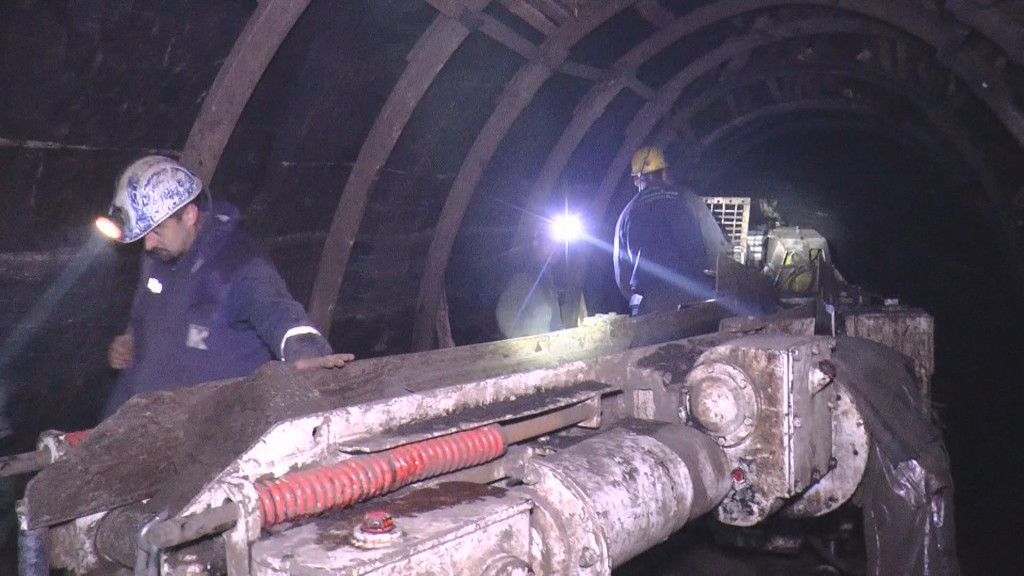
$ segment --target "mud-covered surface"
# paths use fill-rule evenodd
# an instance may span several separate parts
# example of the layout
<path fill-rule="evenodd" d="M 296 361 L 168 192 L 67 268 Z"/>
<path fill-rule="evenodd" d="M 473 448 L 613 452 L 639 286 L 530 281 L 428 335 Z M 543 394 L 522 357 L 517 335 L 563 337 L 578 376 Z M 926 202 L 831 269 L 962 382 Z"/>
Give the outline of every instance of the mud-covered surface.
<path fill-rule="evenodd" d="M 210 475 L 226 467 L 277 421 L 339 406 L 367 401 L 375 397 L 375 391 L 354 387 L 328 398 L 321 396 L 313 381 L 284 363 L 269 363 L 247 378 L 208 384 L 172 392 L 163 392 L 135 397 L 120 411 L 96 427 L 84 441 L 65 458 L 45 469 L 30 482 L 26 494 L 31 504 L 29 520 L 36 525 L 49 525 L 93 512 L 131 503 L 161 493 L 150 503 L 154 510 L 178 510 L 210 479 Z M 63 498 L 51 498 L 51 494 L 62 494 Z"/>
<path fill-rule="evenodd" d="M 671 375 L 671 382 L 680 383 L 693 367 L 698 359 L 705 351 L 730 339 L 735 338 L 734 334 L 716 333 L 665 344 L 654 348 L 650 354 L 637 360 L 636 364 L 637 368 L 647 368 L 663 372 Z"/>
<path fill-rule="evenodd" d="M 147 506 L 154 512 L 176 513 L 216 474 L 252 445 L 274 422 L 406 393 L 406 389 L 427 389 L 563 362 L 566 357 L 587 358 L 616 346 L 623 350 L 643 338 L 704 328 L 720 311 L 696 310 L 667 315 L 678 322 L 672 329 L 665 318 L 636 319 L 614 319 L 609 323 L 626 335 L 607 334 L 608 327 L 594 331 L 597 347 L 587 347 L 587 338 L 575 340 L 577 348 L 542 350 L 543 354 L 521 357 L 504 350 L 506 342 L 420 354 L 370 359 L 354 362 L 339 370 L 296 371 L 289 364 L 270 362 L 246 378 L 137 397 L 93 430 L 85 442 L 61 461 L 41 472 L 28 486 L 29 516 L 32 525 L 50 525 L 95 512 L 152 498 Z M 513 408 L 471 407 L 459 415 L 459 419 L 489 418 L 511 414 Z M 587 335 L 586 327 L 553 335 L 573 342 L 572 335 Z M 573 391 L 601 389 L 602 385 L 591 381 L 578 384 Z M 537 338 L 536 345 L 552 346 L 549 339 Z M 623 369 L 617 360 L 606 368 L 613 371 Z M 595 364 L 592 377 L 600 379 L 601 368 Z M 425 424 L 426 429 L 436 428 L 437 422 Z M 558 397 L 566 392 L 544 393 Z M 527 401 L 536 404 L 547 397 Z"/>
<path fill-rule="evenodd" d="M 216 386 L 205 386 L 194 390 L 184 398 L 166 393 L 158 393 L 134 398 L 119 412 L 92 430 L 86 438 L 65 457 L 45 468 L 28 483 L 25 496 L 30 503 L 28 519 L 33 526 L 49 525 L 137 501 L 152 495 L 167 477 L 174 477 L 187 467 L 189 455 L 182 450 L 188 445 L 188 433 L 203 427 L 189 420 L 187 404 L 207 401 Z M 61 494 L 62 498 L 52 498 L 51 494 Z"/>

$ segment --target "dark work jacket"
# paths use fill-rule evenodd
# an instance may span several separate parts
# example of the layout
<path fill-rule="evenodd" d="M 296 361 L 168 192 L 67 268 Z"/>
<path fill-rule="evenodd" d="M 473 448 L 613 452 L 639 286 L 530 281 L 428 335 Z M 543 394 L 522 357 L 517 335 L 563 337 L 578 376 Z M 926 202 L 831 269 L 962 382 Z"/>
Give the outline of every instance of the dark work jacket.
<path fill-rule="evenodd" d="M 143 252 L 141 271 L 132 311 L 130 324 L 134 347 L 134 364 L 122 372 L 105 407 L 104 416 L 110 415 L 134 394 L 184 387 L 204 382 L 248 375 L 257 367 L 280 356 L 283 337 L 290 328 L 311 325 L 304 308 L 292 298 L 283 280 L 257 243 L 237 227 L 239 213 L 233 206 L 220 203 L 213 206 L 213 214 L 204 214 L 204 226 L 190 250 L 173 262 L 163 263 Z"/>
<path fill-rule="evenodd" d="M 678 189 L 663 183 L 651 183 L 627 204 L 617 221 L 614 242 L 615 271 L 620 289 L 627 299 L 634 291 L 643 294 L 642 312 L 670 311 L 681 305 L 714 298 L 714 279 L 705 271 L 713 271 L 718 255 L 728 250 L 728 243 L 702 199 L 688 189 Z"/>

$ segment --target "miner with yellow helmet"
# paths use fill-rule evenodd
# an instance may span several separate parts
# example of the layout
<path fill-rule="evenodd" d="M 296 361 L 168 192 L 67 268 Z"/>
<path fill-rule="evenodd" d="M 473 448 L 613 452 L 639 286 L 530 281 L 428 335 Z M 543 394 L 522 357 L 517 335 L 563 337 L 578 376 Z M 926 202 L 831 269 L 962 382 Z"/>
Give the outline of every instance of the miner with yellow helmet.
<path fill-rule="evenodd" d="M 668 165 L 663 152 L 660 148 L 651 146 L 645 146 L 636 151 L 633 156 L 631 162 L 631 174 L 636 179 L 646 180 L 656 173 L 660 173 L 663 178 Z"/>
<path fill-rule="evenodd" d="M 667 311 L 714 297 L 714 272 L 719 256 L 729 252 L 729 244 L 721 229 L 700 197 L 687 187 L 673 185 L 668 174 L 668 164 L 663 149 L 653 146 L 643 146 L 633 155 L 630 168 L 637 193 L 623 209 L 616 224 L 614 243 L 614 268 L 620 290 L 629 301 L 631 314 Z"/>

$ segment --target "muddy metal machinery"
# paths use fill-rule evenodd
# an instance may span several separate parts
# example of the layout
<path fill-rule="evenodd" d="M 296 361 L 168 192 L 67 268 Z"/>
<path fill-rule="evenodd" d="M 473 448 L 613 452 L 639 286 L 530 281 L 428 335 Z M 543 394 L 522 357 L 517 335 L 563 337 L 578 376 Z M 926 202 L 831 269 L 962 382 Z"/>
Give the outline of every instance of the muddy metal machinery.
<path fill-rule="evenodd" d="M 270 363 L 248 377 L 137 397 L 82 438 L 46 435 L 37 458 L 61 454 L 31 480 L 19 505 L 25 574 L 61 569 L 77 574 L 251 575 L 344 574 L 601 575 L 651 548 L 705 513 L 730 526 L 753 527 L 776 514 L 805 519 L 830 513 L 848 501 L 862 484 L 873 447 L 871 393 L 857 367 L 867 365 L 908 375 L 910 392 L 920 396 L 932 371 L 932 323 L 927 313 L 898 306 L 823 310 L 820 301 L 763 318 L 738 316 L 718 303 L 710 302 L 671 313 L 638 317 L 598 316 L 576 328 L 512 340 L 352 362 L 340 370 L 297 371 L 287 364 Z"/>
<path fill-rule="evenodd" d="M 31 480 L 19 510 L 25 534 L 44 539 L 48 566 L 78 573 L 199 574 L 606 574 L 705 513 L 736 526 L 754 526 L 775 513 L 804 518 L 827 514 L 851 498 L 864 476 L 871 440 L 858 404 L 833 359 L 855 337 L 814 334 L 813 317 L 735 318 L 713 303 L 668 314 L 641 318 L 600 317 L 579 328 L 516 340 L 355 362 L 338 371 L 296 372 L 286 365 L 270 364 L 246 378 L 135 398 Z M 880 310 L 873 317 L 850 315 L 847 323 L 882 334 L 902 334 L 893 345 L 909 351 L 927 349 L 929 318 L 911 310 Z"/>

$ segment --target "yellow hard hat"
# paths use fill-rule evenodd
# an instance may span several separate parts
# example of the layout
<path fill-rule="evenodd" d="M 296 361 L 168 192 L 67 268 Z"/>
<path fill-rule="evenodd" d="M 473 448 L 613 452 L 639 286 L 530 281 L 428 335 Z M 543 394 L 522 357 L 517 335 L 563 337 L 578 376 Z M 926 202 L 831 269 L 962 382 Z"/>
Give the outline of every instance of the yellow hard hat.
<path fill-rule="evenodd" d="M 633 155 L 631 163 L 631 174 L 635 176 L 646 174 L 667 168 L 668 165 L 665 159 L 663 151 L 660 148 L 652 146 L 646 146 L 641 148 Z"/>

